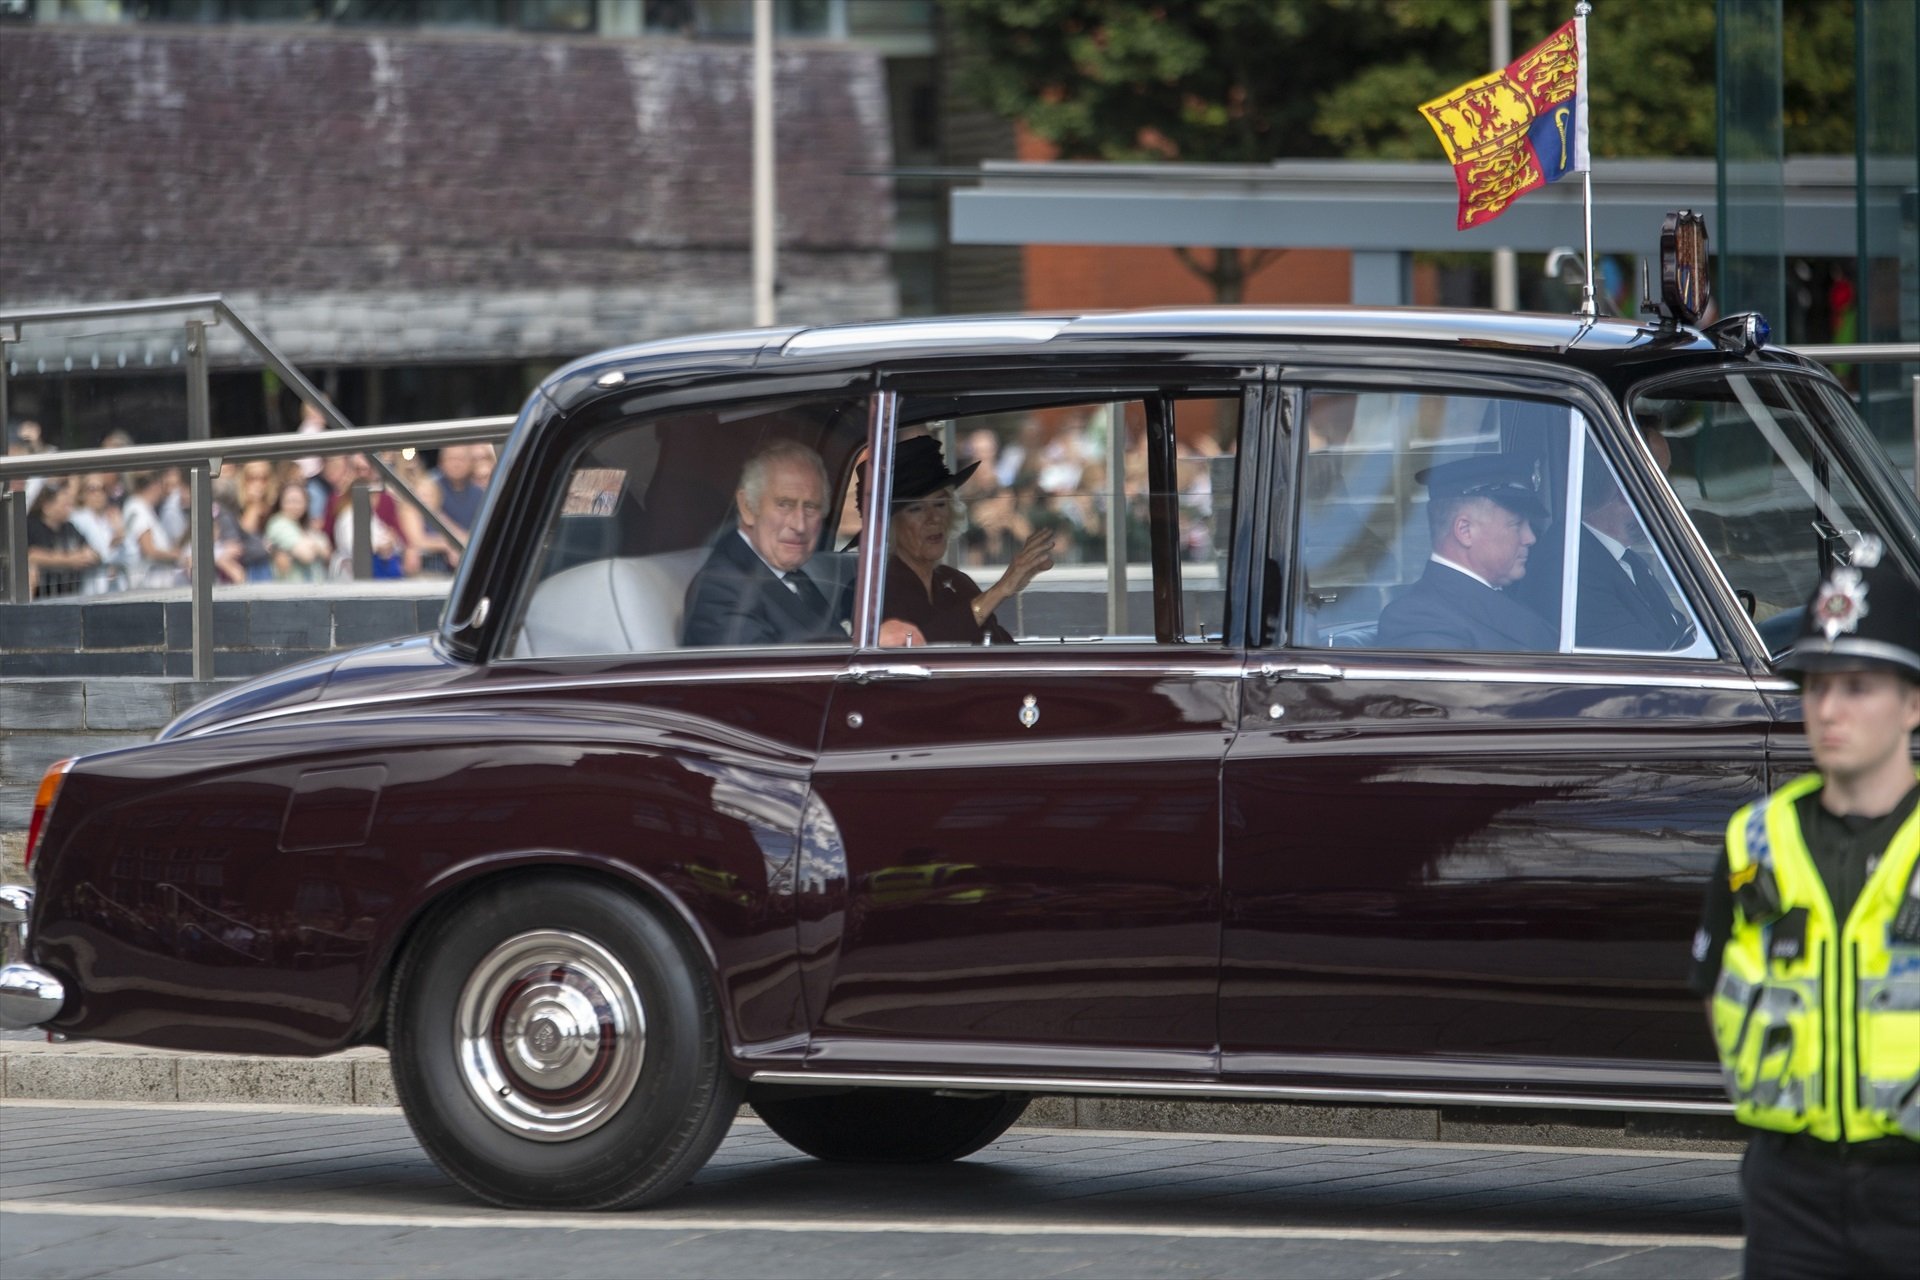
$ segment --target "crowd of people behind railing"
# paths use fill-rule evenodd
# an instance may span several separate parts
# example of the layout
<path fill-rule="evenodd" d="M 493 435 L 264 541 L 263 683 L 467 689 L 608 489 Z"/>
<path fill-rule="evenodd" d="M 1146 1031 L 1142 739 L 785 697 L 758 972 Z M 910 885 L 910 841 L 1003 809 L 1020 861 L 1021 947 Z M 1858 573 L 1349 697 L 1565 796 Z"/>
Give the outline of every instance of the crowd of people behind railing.
<path fill-rule="evenodd" d="M 457 565 L 460 551 L 411 504 L 384 487 L 372 463 L 363 455 L 335 455 L 278 461 L 225 462 L 212 482 L 213 560 L 217 584 L 260 582 L 319 582 L 353 577 L 352 486 L 361 481 L 371 486 L 370 557 L 374 578 L 445 577 Z M 29 591 L 32 598 L 94 595 L 186 585 L 191 569 L 192 502 L 181 467 L 14 480 L 11 487 L 28 502 L 26 533 Z M 380 454 L 381 459 L 464 543 L 478 515 L 496 461 L 492 444 L 444 446 L 431 469 L 412 449 Z M 7 454 L 15 456 L 55 451 L 38 422 L 28 419 L 8 425 Z M 325 430 L 324 418 L 308 406 L 299 429 L 303 432 Z M 101 448 L 128 447 L 133 439 L 117 429 L 100 440 Z"/>

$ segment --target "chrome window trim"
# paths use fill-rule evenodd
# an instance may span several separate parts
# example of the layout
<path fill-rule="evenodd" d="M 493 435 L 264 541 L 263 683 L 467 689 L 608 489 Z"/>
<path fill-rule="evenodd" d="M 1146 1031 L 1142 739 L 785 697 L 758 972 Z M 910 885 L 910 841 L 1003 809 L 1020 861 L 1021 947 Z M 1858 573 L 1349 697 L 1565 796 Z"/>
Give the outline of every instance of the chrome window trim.
<path fill-rule="evenodd" d="M 759 1070 L 749 1078 L 758 1085 L 978 1090 L 1045 1094 L 1200 1098 L 1338 1103 L 1381 1103 L 1483 1106 L 1505 1108 L 1554 1108 L 1720 1116 L 1733 1114 L 1732 1103 L 1652 1099 L 1630 1100 L 1574 1094 L 1527 1094 L 1454 1090 L 1336 1087 L 1057 1077 L 1034 1075 L 924 1075 L 876 1072 L 788 1070 Z"/>

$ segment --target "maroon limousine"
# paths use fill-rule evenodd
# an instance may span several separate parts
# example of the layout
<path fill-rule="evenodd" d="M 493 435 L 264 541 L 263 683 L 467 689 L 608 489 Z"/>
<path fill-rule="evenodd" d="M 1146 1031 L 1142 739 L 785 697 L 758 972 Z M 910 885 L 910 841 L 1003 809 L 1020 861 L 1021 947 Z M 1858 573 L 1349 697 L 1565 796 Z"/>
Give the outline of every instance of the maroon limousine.
<path fill-rule="evenodd" d="M 1920 509 L 1830 373 L 1766 342 L 1756 317 L 1716 324 L 1433 311 L 1233 309 L 891 323 L 723 334 L 612 350 L 555 373 L 527 401 L 437 633 L 330 657 L 242 685 L 185 714 L 149 745 L 62 762 L 43 785 L 30 856 L 35 890 L 7 889 L 4 1022 L 140 1046 L 302 1055 L 384 1044 L 413 1129 L 452 1179 L 495 1203 L 577 1209 L 644 1204 L 681 1186 L 712 1152 L 743 1098 L 796 1147 L 828 1159 L 916 1161 L 964 1156 L 1003 1132 L 1033 1093 L 1717 1112 L 1719 1075 L 1684 971 L 1701 885 L 1730 812 L 1803 766 L 1794 689 L 1771 669 L 1814 582 L 1870 534 L 1920 576 Z"/>

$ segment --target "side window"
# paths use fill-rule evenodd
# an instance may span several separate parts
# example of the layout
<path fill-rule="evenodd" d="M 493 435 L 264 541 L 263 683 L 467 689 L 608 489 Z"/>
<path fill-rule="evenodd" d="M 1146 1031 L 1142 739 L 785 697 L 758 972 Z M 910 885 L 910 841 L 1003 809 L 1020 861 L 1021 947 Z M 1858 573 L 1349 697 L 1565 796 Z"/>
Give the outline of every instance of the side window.
<path fill-rule="evenodd" d="M 1350 391 L 1313 389 L 1302 394 L 1296 434 L 1303 448 L 1292 644 L 1312 647 L 1501 652 L 1552 652 L 1559 648 L 1569 441 L 1576 416 L 1567 405 L 1427 391 Z M 1286 548 L 1274 547 L 1274 563 L 1282 563 Z"/>
<path fill-rule="evenodd" d="M 1670 382 L 1634 399 L 1633 414 L 1643 430 L 1656 432 L 1672 451 L 1671 484 L 1707 546 L 1774 654 L 1791 645 L 1801 608 L 1834 558 L 1845 559 L 1861 534 L 1875 532 L 1878 524 L 1844 470 L 1844 460 L 1822 450 L 1810 425 L 1828 416 L 1815 386 L 1804 380 L 1731 370 Z"/>
<path fill-rule="evenodd" d="M 1583 449 L 1579 536 L 1576 549 L 1574 635 L 1576 649 L 1587 650 L 1675 653 L 1709 657 L 1711 650 L 1699 642 L 1700 632 L 1693 615 L 1611 465 L 1589 437 Z M 1666 457 L 1665 442 L 1648 439 L 1656 460 Z"/>
<path fill-rule="evenodd" d="M 691 647 L 812 644 L 849 645 L 854 559 L 830 546 L 832 495 L 839 492 L 866 437 L 866 401 L 832 399 L 633 419 L 601 432 L 575 454 L 560 477 L 548 522 L 505 652 L 510 659 L 634 655 Z"/>
<path fill-rule="evenodd" d="M 1218 642 L 1224 630 L 1226 567 L 1241 401 L 1239 395 L 1153 395 L 1011 407 L 1020 398 L 999 393 L 980 397 L 902 398 L 881 617 L 914 623 L 933 645 L 1094 642 Z M 849 501 L 844 532 L 857 535 L 858 505 Z"/>

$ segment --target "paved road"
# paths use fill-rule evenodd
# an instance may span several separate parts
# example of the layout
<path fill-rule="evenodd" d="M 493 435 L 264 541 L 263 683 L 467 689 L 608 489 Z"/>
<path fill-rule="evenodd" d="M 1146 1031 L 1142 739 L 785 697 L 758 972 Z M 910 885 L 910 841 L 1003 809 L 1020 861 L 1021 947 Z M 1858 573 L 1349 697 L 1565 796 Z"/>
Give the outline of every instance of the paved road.
<path fill-rule="evenodd" d="M 759 1125 L 742 1121 L 689 1189 L 650 1211 L 600 1215 L 516 1214 L 478 1206 L 441 1177 L 391 1109 L 0 1102 L 0 1274 L 12 1280 L 41 1277 L 682 1276 L 690 1277 L 1415 1276 L 1709 1277 L 1739 1272 L 1736 1162 L 1730 1155 L 1263 1138 L 1221 1138 L 1022 1128 L 960 1164 L 902 1170 L 830 1166 L 802 1157 Z"/>

